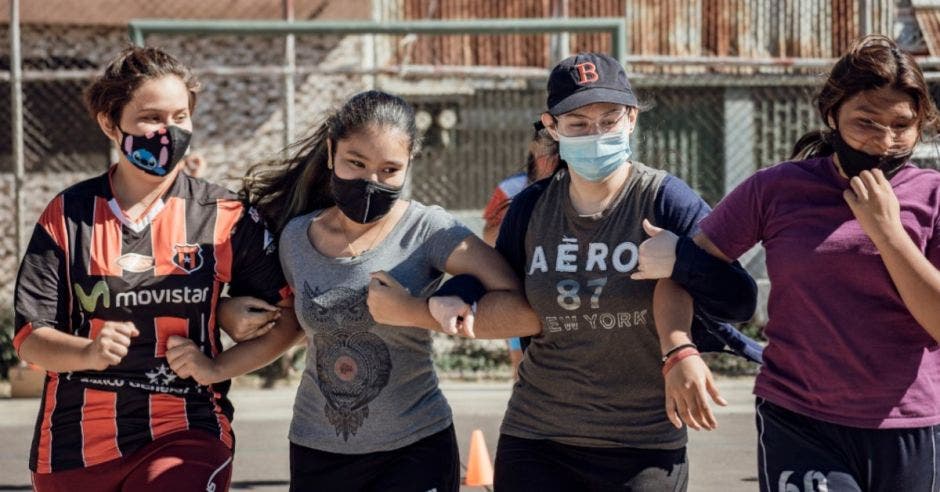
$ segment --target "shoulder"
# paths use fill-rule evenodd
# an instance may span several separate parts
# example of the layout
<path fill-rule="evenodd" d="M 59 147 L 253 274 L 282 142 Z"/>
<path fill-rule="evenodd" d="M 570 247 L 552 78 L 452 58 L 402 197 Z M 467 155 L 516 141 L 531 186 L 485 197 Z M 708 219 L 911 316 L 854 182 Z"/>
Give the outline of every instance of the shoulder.
<path fill-rule="evenodd" d="M 825 179 L 826 176 L 833 173 L 831 157 L 828 156 L 796 161 L 784 161 L 756 171 L 752 177 L 756 180 L 761 181 L 769 181 L 781 179 Z"/>
<path fill-rule="evenodd" d="M 521 220 L 527 220 L 531 214 L 539 200 L 545 193 L 551 187 L 562 180 L 562 176 L 565 171 L 562 170 L 550 177 L 535 182 L 530 184 L 512 198 L 508 209 L 506 213 L 506 219 L 511 222 Z"/>
<path fill-rule="evenodd" d="M 657 196 L 663 201 L 667 203 L 672 202 L 683 202 L 692 201 L 697 202 L 701 199 L 698 194 L 680 178 L 676 176 L 667 173 L 660 182 L 657 191 Z"/>
<path fill-rule="evenodd" d="M 661 191 L 666 180 L 670 178 L 678 179 L 671 175 L 665 170 L 653 168 L 639 161 L 631 161 L 632 168 L 628 186 L 631 186 L 631 193 L 641 196 L 649 196 L 651 193 L 657 196 L 661 195 Z M 648 198 L 653 199 L 653 197 Z"/>
<path fill-rule="evenodd" d="M 891 184 L 899 200 L 903 203 L 916 203 L 920 206 L 926 206 L 937 211 L 940 216 L 940 174 L 937 170 L 921 168 L 913 165 L 908 165 L 891 179 Z"/>
<path fill-rule="evenodd" d="M 106 192 L 109 188 L 109 182 L 108 173 L 106 173 L 86 179 L 70 186 L 64 190 L 57 194 L 55 198 L 63 197 L 67 200 L 79 200 L 97 196 L 106 196 Z"/>
<path fill-rule="evenodd" d="M 936 186 L 936 184 L 940 183 L 940 173 L 938 170 L 929 168 L 923 168 L 909 163 L 909 164 L 899 171 L 897 177 L 897 181 L 901 183 L 912 182 L 925 183 L 923 182 L 930 183 L 926 186 Z"/>
<path fill-rule="evenodd" d="M 637 177 L 647 180 L 661 180 L 670 175 L 666 170 L 654 168 L 640 161 L 631 161 L 631 165 L 633 166 L 633 171 Z"/>
<path fill-rule="evenodd" d="M 205 180 L 180 173 L 177 178 L 177 182 L 173 188 L 174 194 L 182 198 L 204 204 L 213 203 L 220 201 L 242 202 L 237 193 L 222 186 Z"/>
<path fill-rule="evenodd" d="M 700 196 L 680 178 L 671 174 L 667 170 L 653 168 L 641 162 L 633 161 L 633 178 L 641 190 L 654 192 L 657 201 L 667 203 L 671 202 L 700 201 Z"/>
<path fill-rule="evenodd" d="M 304 234 L 311 219 L 323 211 L 321 210 L 317 210 L 294 217 L 288 221 L 281 233 L 282 240 L 286 236 L 292 236 L 301 232 L 301 230 Z"/>
<path fill-rule="evenodd" d="M 409 214 L 414 220 L 422 220 L 446 218 L 450 218 L 453 216 L 442 207 L 438 205 L 427 205 L 415 200 L 410 200 L 408 207 L 409 210 L 406 210 L 406 218 Z"/>
<path fill-rule="evenodd" d="M 526 203 L 535 201 L 544 194 L 546 190 L 553 186 L 561 186 L 564 179 L 565 170 L 561 170 L 551 176 L 532 183 L 527 186 L 514 197 L 513 203 L 519 202 Z"/>
<path fill-rule="evenodd" d="M 411 200 L 405 213 L 401 220 L 411 224 L 427 228 L 431 230 L 446 229 L 461 225 L 458 219 L 452 214 L 440 206 L 436 205 L 427 205 L 415 200 Z"/>

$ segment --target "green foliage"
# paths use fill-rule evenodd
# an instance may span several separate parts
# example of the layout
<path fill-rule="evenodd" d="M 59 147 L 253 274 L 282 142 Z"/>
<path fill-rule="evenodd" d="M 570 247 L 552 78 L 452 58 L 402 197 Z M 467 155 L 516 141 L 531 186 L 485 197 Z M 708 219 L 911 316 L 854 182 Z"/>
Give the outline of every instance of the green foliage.
<path fill-rule="evenodd" d="M 721 353 L 719 354 L 703 354 L 703 358 L 714 373 L 726 376 L 736 376 L 755 375 L 758 371 L 760 366 L 735 355 Z M 738 326 L 739 330 L 746 335 L 762 343 L 766 343 L 766 339 L 763 335 L 762 331 L 762 327 L 751 323 Z"/>
<path fill-rule="evenodd" d="M 278 381 L 287 380 L 294 372 L 303 370 L 306 351 L 306 347 L 293 347 L 286 353 L 268 365 L 258 369 L 250 373 L 261 378 L 263 388 L 271 388 L 275 386 Z"/>
<path fill-rule="evenodd" d="M 14 327 L 12 311 L 8 309 L 4 309 L 0 315 L 0 379 L 7 379 L 9 369 L 18 363 L 18 359 L 15 353 L 12 342 L 13 338 Z"/>
<path fill-rule="evenodd" d="M 508 351 L 505 344 L 494 345 L 481 343 L 471 339 L 455 337 L 453 346 L 446 352 L 437 354 L 435 361 L 438 370 L 446 374 L 455 374 L 460 377 L 475 376 L 491 376 L 495 373 L 507 373 L 509 369 L 509 362 Z"/>
<path fill-rule="evenodd" d="M 753 323 L 747 323 L 739 326 L 738 327 L 744 334 L 760 342 L 766 342 L 766 339 L 763 335 L 763 327 Z"/>

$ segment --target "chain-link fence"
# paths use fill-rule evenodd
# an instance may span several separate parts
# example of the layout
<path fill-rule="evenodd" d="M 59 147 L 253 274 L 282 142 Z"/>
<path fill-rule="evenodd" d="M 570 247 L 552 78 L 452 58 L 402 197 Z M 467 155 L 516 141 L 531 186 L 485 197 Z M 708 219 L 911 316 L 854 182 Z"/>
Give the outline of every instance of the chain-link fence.
<path fill-rule="evenodd" d="M 459 211 L 479 211 L 500 179 L 522 169 L 533 123 L 543 109 L 547 68 L 562 55 L 579 50 L 609 51 L 611 38 L 605 34 L 557 33 L 553 34 L 432 36 L 297 35 L 294 44 L 293 105 L 285 102 L 285 38 L 254 35 L 150 35 L 146 43 L 164 47 L 192 66 L 204 84 L 196 110 L 193 149 L 208 161 L 206 178 L 235 187 L 250 164 L 279 154 L 290 121 L 296 138 L 304 136 L 331 110 L 355 92 L 374 87 L 398 93 L 414 104 L 424 122 L 423 149 L 410 174 L 412 197 Z M 811 101 L 822 71 L 867 21 L 875 31 L 889 32 L 902 20 L 910 48 L 927 50 L 917 19 L 929 17 L 927 11 L 910 12 L 909 1 L 871 0 L 865 16 L 858 0 L 667 0 L 544 1 L 366 0 L 327 1 L 293 0 L 294 18 L 384 20 L 589 16 L 622 17 L 627 26 L 628 69 L 643 106 L 633 144 L 635 158 L 680 176 L 712 203 L 757 168 L 786 158 L 799 135 L 820 124 Z M 86 84 L 127 41 L 127 21 L 131 18 L 284 19 L 285 0 L 210 2 L 169 1 L 161 2 L 85 0 L 78 12 L 73 1 L 21 2 L 25 163 L 25 207 L 19 211 L 14 204 L 9 44 L 0 43 L 0 213 L 5 231 L 18 219 L 29 229 L 48 199 L 65 186 L 104 171 L 112 159 L 108 142 L 82 106 L 81 93 Z M 17 265 L 15 237 L 9 233 L 0 239 L 0 299 L 9 299 Z M 772 21 L 779 17 L 799 21 L 800 29 Z M 803 57 L 779 64 L 765 57 Z M 1 15 L 8 15 L 10 0 L 0 1 Z M 0 26 L 0 39 L 10 39 L 6 26 Z M 936 150 L 921 154 L 934 163 Z M 722 62 L 704 63 L 708 56 Z"/>

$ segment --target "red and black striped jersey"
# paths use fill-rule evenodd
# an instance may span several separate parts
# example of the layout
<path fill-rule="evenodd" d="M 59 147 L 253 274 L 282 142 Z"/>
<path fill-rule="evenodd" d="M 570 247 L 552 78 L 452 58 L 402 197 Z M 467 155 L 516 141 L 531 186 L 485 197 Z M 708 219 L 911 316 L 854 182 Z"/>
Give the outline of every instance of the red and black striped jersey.
<path fill-rule="evenodd" d="M 110 172 L 68 188 L 51 201 L 37 223 L 18 274 L 15 295 L 16 350 L 34 329 L 55 329 L 92 340 L 106 321 L 132 321 L 139 331 L 122 362 L 103 371 L 48 373 L 30 455 L 30 470 L 41 473 L 91 466 L 124 456 L 162 436 L 185 429 L 201 429 L 217 436 L 230 447 L 235 444 L 230 425 L 233 410 L 226 396 L 228 383 L 204 387 L 189 379 L 182 380 L 170 370 L 165 357 L 167 337 L 178 334 L 194 340 L 209 357 L 221 351 L 220 335 L 214 313 L 223 285 L 228 284 L 231 296 L 251 295 L 274 303 L 289 295 L 275 249 L 275 243 L 255 210 L 246 208 L 230 190 L 181 174 L 139 222 L 130 222 L 112 195 Z"/>

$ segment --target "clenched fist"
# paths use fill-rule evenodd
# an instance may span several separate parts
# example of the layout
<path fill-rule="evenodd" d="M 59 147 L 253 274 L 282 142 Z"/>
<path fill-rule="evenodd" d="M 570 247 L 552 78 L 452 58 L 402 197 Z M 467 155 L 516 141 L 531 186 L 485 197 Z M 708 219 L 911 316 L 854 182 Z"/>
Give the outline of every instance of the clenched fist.
<path fill-rule="evenodd" d="M 131 322 L 124 322 L 106 321 L 92 343 L 85 347 L 83 356 L 89 368 L 96 370 L 103 370 L 110 366 L 119 364 L 127 354 L 132 338 L 138 336 L 139 332 Z"/>
<path fill-rule="evenodd" d="M 166 358 L 171 369 L 181 378 L 191 378 L 201 385 L 206 386 L 219 381 L 215 369 L 214 362 L 202 352 L 192 339 L 176 336 L 170 336 L 167 340 Z"/>

